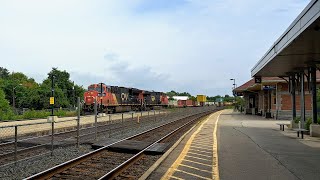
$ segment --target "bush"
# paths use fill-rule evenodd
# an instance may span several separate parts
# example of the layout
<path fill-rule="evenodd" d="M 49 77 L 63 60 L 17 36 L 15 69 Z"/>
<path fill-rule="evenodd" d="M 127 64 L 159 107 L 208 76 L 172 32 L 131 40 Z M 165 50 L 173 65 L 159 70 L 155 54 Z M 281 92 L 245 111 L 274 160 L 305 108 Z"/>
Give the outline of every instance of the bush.
<path fill-rule="evenodd" d="M 32 119 L 45 119 L 49 116 L 51 115 L 51 111 L 41 110 L 27 110 L 29 111 L 25 111 L 23 115 L 14 115 L 14 113 L 13 112 L 1 113 L 0 111 L 0 120 L 15 120 Z M 78 112 L 74 111 L 59 110 L 54 112 L 54 115 L 60 117 L 69 117 L 76 116 Z"/>
<path fill-rule="evenodd" d="M 311 123 L 312 125 L 312 118 L 311 117 L 307 117 L 305 123 L 305 129 L 309 130 L 310 128 Z M 295 123 L 298 124 L 299 124 L 299 123 L 301 119 L 301 117 L 296 117 L 294 120 Z M 319 122 L 319 119 L 318 120 Z"/>
<path fill-rule="evenodd" d="M 301 117 L 295 117 L 294 121 L 297 125 L 300 121 L 301 119 Z"/>
<path fill-rule="evenodd" d="M 45 118 L 50 115 L 50 112 L 49 112 L 42 110 L 38 111 L 34 110 L 30 110 L 28 111 L 27 111 L 22 115 L 23 119 L 32 119 L 37 118 L 35 119 L 40 118 L 38 119 L 42 118 Z"/>
<path fill-rule="evenodd" d="M 308 117 L 305 123 L 305 129 L 310 130 L 310 126 L 312 123 L 312 118 L 310 117 Z"/>

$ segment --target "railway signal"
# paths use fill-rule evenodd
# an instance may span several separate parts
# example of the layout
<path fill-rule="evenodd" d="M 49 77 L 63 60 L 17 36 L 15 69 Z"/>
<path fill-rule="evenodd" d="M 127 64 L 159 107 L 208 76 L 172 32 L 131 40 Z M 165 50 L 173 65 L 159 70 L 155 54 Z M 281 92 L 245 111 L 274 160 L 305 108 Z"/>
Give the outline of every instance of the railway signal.
<path fill-rule="evenodd" d="M 52 84 L 51 91 L 50 103 L 51 107 L 51 116 L 54 116 L 54 103 L 55 105 L 54 98 L 54 76 L 52 73 L 51 78 L 51 86 Z"/>

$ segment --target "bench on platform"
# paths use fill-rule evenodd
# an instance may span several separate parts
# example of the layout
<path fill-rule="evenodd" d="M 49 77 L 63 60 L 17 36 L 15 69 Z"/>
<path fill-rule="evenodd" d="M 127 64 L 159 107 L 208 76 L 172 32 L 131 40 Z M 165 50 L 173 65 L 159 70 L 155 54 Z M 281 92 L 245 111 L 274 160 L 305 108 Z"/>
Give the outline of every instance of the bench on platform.
<path fill-rule="evenodd" d="M 277 123 L 275 124 L 280 125 L 280 130 L 284 131 L 284 126 L 287 125 L 287 126 L 291 124 L 289 123 Z"/>
<path fill-rule="evenodd" d="M 298 129 L 294 129 L 292 130 L 297 131 L 297 135 L 299 138 L 299 134 L 301 131 L 301 138 L 303 139 L 304 132 L 308 132 L 310 131 L 306 129 L 302 129 L 300 128 Z"/>

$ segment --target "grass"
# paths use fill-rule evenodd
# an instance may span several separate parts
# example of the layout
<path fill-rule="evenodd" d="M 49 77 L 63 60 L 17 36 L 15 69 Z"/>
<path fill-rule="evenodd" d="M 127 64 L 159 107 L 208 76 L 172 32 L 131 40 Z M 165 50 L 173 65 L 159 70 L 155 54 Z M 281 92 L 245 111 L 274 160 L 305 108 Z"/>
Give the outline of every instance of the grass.
<path fill-rule="evenodd" d="M 51 111 L 41 110 L 27 110 L 29 111 L 25 111 L 24 114 L 20 115 L 8 114 L 0 114 L 0 120 L 15 120 L 32 119 L 41 119 L 46 118 L 51 115 Z M 60 117 L 67 117 L 76 116 L 77 112 L 75 111 L 57 110 L 55 112 L 54 110 L 54 115 Z"/>

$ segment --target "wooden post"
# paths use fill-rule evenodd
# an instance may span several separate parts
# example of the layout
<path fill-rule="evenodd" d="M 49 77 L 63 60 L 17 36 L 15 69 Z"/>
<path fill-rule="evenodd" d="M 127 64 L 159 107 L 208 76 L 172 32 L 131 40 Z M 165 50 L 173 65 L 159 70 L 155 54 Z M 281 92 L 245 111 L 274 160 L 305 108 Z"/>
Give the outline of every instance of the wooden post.
<path fill-rule="evenodd" d="M 95 98 L 94 102 L 94 106 L 95 120 L 95 138 L 93 139 L 97 140 L 98 129 L 97 118 L 98 120 L 97 113 L 97 101 Z"/>
<path fill-rule="evenodd" d="M 14 156 L 14 160 L 17 161 L 17 148 L 18 134 L 18 128 L 19 127 L 15 126 L 15 144 L 14 151 L 15 155 Z"/>
<path fill-rule="evenodd" d="M 79 148 L 80 142 L 80 97 L 78 97 L 77 100 L 77 108 L 78 106 L 77 111 L 77 146 L 76 144 L 77 148 Z"/>

